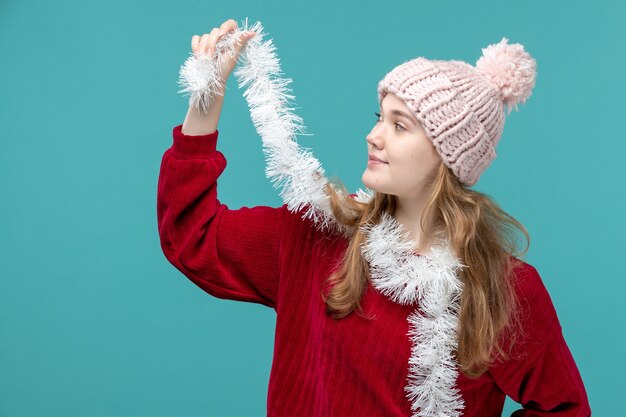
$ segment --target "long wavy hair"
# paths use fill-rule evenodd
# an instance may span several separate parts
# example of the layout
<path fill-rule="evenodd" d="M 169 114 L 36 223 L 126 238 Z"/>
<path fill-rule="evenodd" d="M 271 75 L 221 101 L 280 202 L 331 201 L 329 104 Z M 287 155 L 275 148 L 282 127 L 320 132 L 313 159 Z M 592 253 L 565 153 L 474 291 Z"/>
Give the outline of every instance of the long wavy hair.
<path fill-rule="evenodd" d="M 446 236 L 460 260 L 470 268 L 462 268 L 459 277 L 464 284 L 459 313 L 458 344 L 456 355 L 461 371 L 470 378 L 481 376 L 498 354 L 505 360 L 508 356 L 498 341 L 503 331 L 511 330 L 506 340 L 513 346 L 520 325 L 515 294 L 511 279 L 513 270 L 519 261 L 515 256 L 520 257 L 527 252 L 530 242 L 529 234 L 523 225 L 504 211 L 487 195 L 465 187 L 442 161 L 426 181 L 430 194 L 422 216 L 421 226 L 426 236 Z M 326 186 L 335 218 L 352 231 L 349 244 L 340 265 L 327 280 L 322 292 L 327 314 L 338 320 L 355 311 L 366 319 L 360 301 L 370 279 L 368 262 L 362 256 L 361 247 L 365 238 L 360 227 L 366 224 L 376 224 L 384 211 L 393 216 L 397 205 L 397 196 L 376 192 L 368 203 L 359 202 L 350 195 L 340 180 L 332 179 Z M 517 251 L 515 230 L 521 231 L 526 239 L 526 247 L 522 253 Z M 428 229 L 425 221 L 432 217 L 432 224 Z"/>

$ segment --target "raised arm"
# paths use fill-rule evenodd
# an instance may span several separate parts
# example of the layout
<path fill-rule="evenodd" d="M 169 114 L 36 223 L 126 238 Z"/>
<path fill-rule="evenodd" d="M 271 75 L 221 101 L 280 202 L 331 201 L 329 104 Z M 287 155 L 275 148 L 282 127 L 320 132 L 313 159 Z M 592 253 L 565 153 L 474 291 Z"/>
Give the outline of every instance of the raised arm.
<path fill-rule="evenodd" d="M 192 54 L 182 70 L 185 90 L 191 92 L 190 105 L 184 123 L 173 128 L 173 144 L 163 155 L 158 183 L 157 212 L 159 234 L 162 248 L 167 259 L 186 276 L 206 292 L 220 298 L 260 303 L 272 307 L 276 306 L 279 276 L 279 252 L 285 209 L 262 206 L 231 210 L 217 199 L 217 180 L 226 167 L 226 158 L 215 148 L 219 133 L 217 127 L 223 104 L 226 80 L 236 64 L 238 55 L 254 33 L 238 32 L 235 20 L 229 19 L 208 34 L 192 36 Z M 218 48 L 228 38 L 229 47 Z"/>

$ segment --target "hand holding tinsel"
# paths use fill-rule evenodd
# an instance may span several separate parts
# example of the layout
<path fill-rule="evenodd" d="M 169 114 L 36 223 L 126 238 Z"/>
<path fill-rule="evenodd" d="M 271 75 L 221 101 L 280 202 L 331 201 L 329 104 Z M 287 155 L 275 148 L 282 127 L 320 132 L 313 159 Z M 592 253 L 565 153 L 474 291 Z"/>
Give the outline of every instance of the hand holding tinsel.
<path fill-rule="evenodd" d="M 192 54 L 186 61 L 180 70 L 179 85 L 183 87 L 178 93 L 190 93 L 189 102 L 190 106 L 206 113 L 213 99 L 218 95 L 223 96 L 227 80 L 237 63 L 241 51 L 256 34 L 253 30 L 240 30 L 234 20 L 230 19 L 219 28 L 214 28 L 211 32 L 200 37 L 196 34 L 192 39 Z"/>

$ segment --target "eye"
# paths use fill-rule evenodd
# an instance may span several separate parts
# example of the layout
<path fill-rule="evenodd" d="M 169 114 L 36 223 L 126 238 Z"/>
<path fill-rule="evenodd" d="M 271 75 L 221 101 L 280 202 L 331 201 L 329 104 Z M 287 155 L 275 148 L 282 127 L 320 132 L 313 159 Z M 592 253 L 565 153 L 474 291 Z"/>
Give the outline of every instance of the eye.
<path fill-rule="evenodd" d="M 395 123 L 396 126 L 400 128 L 401 131 L 406 130 L 401 124 L 397 123 Z M 379 122 L 380 120 L 381 115 L 378 113 L 376 112 L 374 113 L 377 117 L 376 122 Z"/>

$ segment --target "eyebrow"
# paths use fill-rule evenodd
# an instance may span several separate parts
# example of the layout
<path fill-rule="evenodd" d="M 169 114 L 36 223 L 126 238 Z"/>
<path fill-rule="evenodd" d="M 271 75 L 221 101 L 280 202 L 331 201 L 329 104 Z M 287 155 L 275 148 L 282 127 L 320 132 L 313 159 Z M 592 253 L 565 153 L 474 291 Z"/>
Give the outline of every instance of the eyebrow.
<path fill-rule="evenodd" d="M 412 117 L 406 113 L 402 111 L 395 109 L 391 111 L 391 114 L 394 115 L 405 118 L 412 122 L 415 126 L 416 123 Z M 379 106 L 381 111 L 384 111 L 381 109 L 383 108 Z"/>

